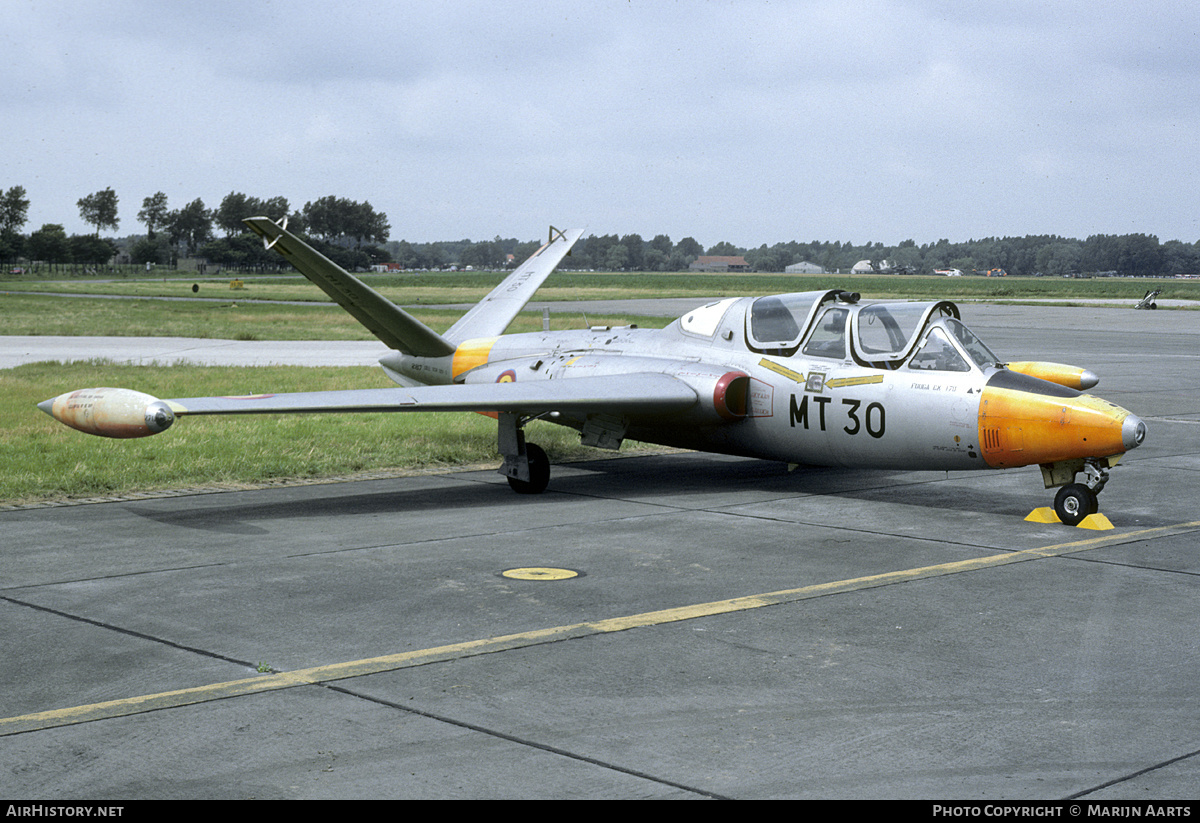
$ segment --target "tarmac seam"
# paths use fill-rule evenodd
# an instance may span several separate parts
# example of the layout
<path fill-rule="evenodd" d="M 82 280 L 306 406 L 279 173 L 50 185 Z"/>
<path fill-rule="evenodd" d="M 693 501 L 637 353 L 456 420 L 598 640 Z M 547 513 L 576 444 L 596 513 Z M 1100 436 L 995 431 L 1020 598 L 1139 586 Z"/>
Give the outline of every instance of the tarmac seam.
<path fill-rule="evenodd" d="M 321 685 L 368 675 L 569 640 L 685 621 L 822 597 L 1059 556 L 1122 544 L 1179 535 L 1200 530 L 1200 520 L 1118 534 L 1108 534 L 1015 552 L 997 554 L 766 593 L 560 626 L 456 643 L 436 647 L 201 686 L 34 713 L 0 719 L 0 737 L 65 726 L 306 685 Z"/>
<path fill-rule="evenodd" d="M 350 696 L 428 719 L 476 732 L 567 758 L 688 792 L 712 799 L 730 799 L 706 790 L 662 778 L 643 772 L 546 744 L 523 738 L 468 722 L 406 706 L 381 698 L 365 694 L 341 686 L 325 685 L 328 689 Z"/>

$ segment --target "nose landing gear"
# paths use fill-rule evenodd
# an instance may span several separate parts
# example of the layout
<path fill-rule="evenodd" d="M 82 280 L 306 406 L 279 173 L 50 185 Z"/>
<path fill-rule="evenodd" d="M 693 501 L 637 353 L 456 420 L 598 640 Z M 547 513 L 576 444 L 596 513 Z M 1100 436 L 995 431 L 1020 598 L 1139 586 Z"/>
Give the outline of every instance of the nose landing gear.
<path fill-rule="evenodd" d="M 1084 483 L 1070 482 L 1062 486 L 1056 495 L 1054 505 L 1055 514 L 1062 523 L 1072 526 L 1079 525 L 1087 516 L 1098 513 L 1098 495 L 1108 481 L 1108 463 L 1106 459 L 1090 458 L 1086 460 L 1041 467 L 1048 486 L 1061 484 L 1061 480 L 1068 476 L 1073 481 L 1077 473 L 1082 470 L 1086 475 Z M 1058 479 L 1058 483 L 1050 483 Z"/>
<path fill-rule="evenodd" d="M 1093 491 L 1083 484 L 1073 483 L 1062 487 L 1055 497 L 1054 510 L 1060 521 L 1067 525 L 1074 526 L 1082 522 L 1085 517 L 1098 511 L 1098 503 L 1097 496 Z"/>

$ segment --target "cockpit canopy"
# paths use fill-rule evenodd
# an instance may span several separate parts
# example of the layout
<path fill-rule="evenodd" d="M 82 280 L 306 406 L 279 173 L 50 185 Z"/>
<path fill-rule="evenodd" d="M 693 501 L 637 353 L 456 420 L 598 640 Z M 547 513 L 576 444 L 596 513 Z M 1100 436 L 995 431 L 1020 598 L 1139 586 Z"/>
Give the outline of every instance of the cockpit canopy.
<path fill-rule="evenodd" d="M 995 355 L 961 322 L 958 308 L 948 300 L 929 303 L 900 302 L 859 304 L 859 294 L 835 290 L 767 296 L 753 300 L 746 313 L 746 344 L 753 351 L 787 358 L 796 354 L 842 360 L 851 359 L 863 366 L 887 369 L 907 368 L 949 371 L 968 371 L 974 366 L 981 369 L 999 363 Z"/>

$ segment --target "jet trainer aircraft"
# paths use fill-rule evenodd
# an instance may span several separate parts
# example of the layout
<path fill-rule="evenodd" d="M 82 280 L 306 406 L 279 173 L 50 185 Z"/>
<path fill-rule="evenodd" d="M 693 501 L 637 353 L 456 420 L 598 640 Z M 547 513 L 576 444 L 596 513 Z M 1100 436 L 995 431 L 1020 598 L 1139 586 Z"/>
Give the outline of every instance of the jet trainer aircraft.
<path fill-rule="evenodd" d="M 503 475 L 518 493 L 541 493 L 550 481 L 550 466 L 543 449 L 525 440 L 524 424 L 538 418 L 575 428 L 586 445 L 617 450 L 626 437 L 665 445 L 808 465 L 921 470 L 956 470 L 1040 466 L 1046 488 L 1059 487 L 1054 508 L 1061 521 L 1074 526 L 1097 510 L 1097 494 L 1108 480 L 1108 471 L 1125 452 L 1142 444 L 1147 427 L 1135 414 L 1082 391 L 1099 382 L 1089 370 L 1051 363 L 1001 361 L 963 323 L 954 303 L 862 303 L 859 294 L 836 290 L 717 300 L 692 310 L 661 330 L 626 327 L 503 335 L 506 328 L 583 233 L 551 229 L 550 240 L 443 334 L 435 332 L 287 231 L 285 222 L 257 216 L 244 222 L 392 350 L 378 361 L 398 388 L 162 400 L 128 389 L 97 388 L 68 392 L 37 405 L 69 427 L 97 435 L 122 438 L 159 434 L 184 415 L 331 412 L 477 411 L 496 414 Z"/>

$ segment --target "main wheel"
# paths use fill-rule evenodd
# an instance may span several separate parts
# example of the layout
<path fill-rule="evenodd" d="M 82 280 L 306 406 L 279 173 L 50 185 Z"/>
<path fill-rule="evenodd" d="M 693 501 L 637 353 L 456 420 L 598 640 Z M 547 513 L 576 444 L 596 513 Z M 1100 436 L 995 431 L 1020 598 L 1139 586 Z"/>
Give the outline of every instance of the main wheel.
<path fill-rule="evenodd" d="M 1097 495 L 1086 486 L 1081 484 L 1070 484 L 1061 488 L 1056 496 L 1054 505 L 1055 511 L 1061 522 L 1067 525 L 1074 526 L 1079 524 L 1084 518 L 1098 510 Z"/>
<path fill-rule="evenodd" d="M 550 475 L 550 464 L 547 456 L 543 449 L 535 444 L 526 444 L 526 454 L 528 462 L 530 477 L 530 481 L 523 481 L 510 476 L 506 478 L 512 490 L 520 494 L 538 494 L 543 492 L 548 486 Z"/>

